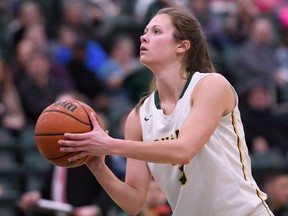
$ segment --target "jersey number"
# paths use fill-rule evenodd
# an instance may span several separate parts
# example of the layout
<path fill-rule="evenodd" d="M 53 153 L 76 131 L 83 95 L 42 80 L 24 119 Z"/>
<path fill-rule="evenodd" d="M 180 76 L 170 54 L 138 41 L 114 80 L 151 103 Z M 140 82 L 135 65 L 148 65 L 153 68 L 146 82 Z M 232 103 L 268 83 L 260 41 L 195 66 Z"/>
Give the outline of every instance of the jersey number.
<path fill-rule="evenodd" d="M 178 169 L 180 170 L 181 174 L 180 178 L 179 179 L 179 180 L 181 184 L 181 185 L 185 185 L 187 181 L 187 179 L 184 169 L 184 165 L 182 164 L 183 165 L 179 165 Z"/>

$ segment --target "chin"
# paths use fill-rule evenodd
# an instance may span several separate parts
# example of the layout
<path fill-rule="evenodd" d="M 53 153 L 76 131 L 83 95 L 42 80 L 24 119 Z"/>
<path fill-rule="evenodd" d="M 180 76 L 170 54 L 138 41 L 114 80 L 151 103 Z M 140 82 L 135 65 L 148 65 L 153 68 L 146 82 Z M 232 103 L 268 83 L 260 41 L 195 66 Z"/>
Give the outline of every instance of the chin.
<path fill-rule="evenodd" d="M 140 63 L 145 66 L 147 67 L 149 63 L 150 62 L 146 60 L 148 59 L 144 58 L 146 57 L 140 56 Z"/>
<path fill-rule="evenodd" d="M 148 58 L 145 56 L 140 56 L 140 63 L 145 66 L 149 69 L 152 70 L 153 65 L 156 65 L 154 64 L 158 65 L 157 64 L 157 62 L 156 62 L 150 58 Z"/>

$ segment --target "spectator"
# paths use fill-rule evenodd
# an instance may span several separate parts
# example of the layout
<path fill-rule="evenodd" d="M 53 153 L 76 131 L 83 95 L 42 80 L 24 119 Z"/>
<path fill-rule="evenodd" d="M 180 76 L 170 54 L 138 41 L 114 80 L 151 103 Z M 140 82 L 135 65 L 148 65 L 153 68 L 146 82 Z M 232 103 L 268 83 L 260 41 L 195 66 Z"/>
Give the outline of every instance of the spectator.
<path fill-rule="evenodd" d="M 239 1 L 236 1 L 237 7 L 237 11 L 234 13 L 230 13 L 228 14 L 224 24 L 225 24 L 225 31 L 226 35 L 228 38 L 230 46 L 238 46 L 245 42 L 249 39 L 249 35 L 251 31 L 253 21 L 258 15 L 259 17 L 259 11 L 253 1 L 249 0 L 243 0 Z"/>
<path fill-rule="evenodd" d="M 142 24 L 143 22 L 144 24 L 144 19 L 149 6 L 154 0 L 137 0 L 135 1 L 134 12 L 134 16 L 138 23 Z"/>
<path fill-rule="evenodd" d="M 266 171 L 265 170 L 265 174 L 263 178 L 263 191 L 267 194 L 268 198 L 268 200 L 267 201 L 271 209 L 275 216 L 287 216 L 288 214 L 288 174 L 287 169 L 274 168 L 274 169 Z"/>
<path fill-rule="evenodd" d="M 12 57 L 14 53 L 15 49 L 20 41 L 23 39 L 24 33 L 28 27 L 37 24 L 44 24 L 44 18 L 42 15 L 39 5 L 34 1 L 21 1 L 21 2 L 18 9 L 16 10 L 16 14 L 14 18 L 9 23 L 7 29 L 7 37 L 9 41 L 8 43 L 11 45 L 12 53 Z"/>
<path fill-rule="evenodd" d="M 56 38 L 52 43 L 51 53 L 54 59 L 58 62 L 64 65 L 67 65 L 71 59 L 72 57 L 72 48 L 77 42 L 77 35 L 75 31 L 71 28 L 67 26 L 61 26 L 59 29 L 58 33 Z"/>
<path fill-rule="evenodd" d="M 123 80 L 128 76 L 133 73 L 140 68 L 140 63 L 136 55 L 136 48 L 133 39 L 127 35 L 123 34 L 116 36 L 110 45 L 109 54 L 109 59 L 103 63 L 99 71 L 99 77 L 103 80 L 107 87 L 111 92 L 115 91 L 115 92 L 119 91 L 122 87 Z"/>
<path fill-rule="evenodd" d="M 250 39 L 244 43 L 242 47 L 238 49 L 237 54 L 236 61 L 237 65 L 235 86 L 240 96 L 244 90 L 245 92 L 246 84 L 252 81 L 256 82 L 261 79 L 265 82 L 268 88 L 269 92 L 275 95 L 274 102 L 277 102 L 276 92 L 280 84 L 287 83 L 286 77 L 283 77 L 278 63 L 275 54 L 275 48 L 273 42 L 273 35 L 275 32 L 270 21 L 266 18 L 260 17 L 255 20 L 253 24 Z"/>
<path fill-rule="evenodd" d="M 108 216 L 115 206 L 115 205 L 98 182 L 96 181 L 94 177 L 85 165 L 78 167 L 69 169 L 61 167 L 53 166 L 48 170 L 46 176 L 42 179 L 43 183 L 41 188 L 39 190 L 31 191 L 26 192 L 22 194 L 20 202 L 20 206 L 22 210 L 30 215 L 35 216 L 53 216 L 57 215 L 57 212 L 49 211 L 36 207 L 40 199 L 47 199 L 53 201 L 63 202 L 72 205 L 74 209 L 73 211 L 73 215 L 78 216 Z M 66 185 L 65 192 L 65 201 L 61 200 L 56 194 L 55 188 L 56 186 L 56 172 L 61 170 L 66 172 L 66 179 L 65 183 L 60 184 Z M 54 191 L 55 193 L 51 192 Z"/>
<path fill-rule="evenodd" d="M 102 66 L 99 70 L 99 77 L 103 82 L 105 84 L 109 102 L 109 108 L 107 114 L 108 119 L 112 122 L 111 134 L 115 135 L 119 138 L 119 127 L 123 121 L 123 116 L 127 117 L 126 116 L 132 105 L 132 101 L 131 97 L 130 92 L 128 92 L 124 85 L 126 78 L 134 74 L 141 67 L 139 60 L 136 55 L 136 48 L 132 38 L 127 35 L 120 34 L 112 41 L 110 45 L 109 56 L 108 60 L 104 62 Z"/>
<path fill-rule="evenodd" d="M 279 20 L 281 24 L 280 38 L 281 40 L 280 45 L 277 47 L 276 52 L 276 57 L 278 61 L 283 72 L 284 73 L 282 73 L 284 77 L 288 76 L 288 7 L 285 7 L 279 14 Z M 283 85 L 279 92 L 279 98 L 280 102 L 288 102 L 288 87 L 287 87 L 284 82 Z"/>
<path fill-rule="evenodd" d="M 223 49 L 223 48 L 226 44 L 227 39 L 225 35 L 223 30 L 223 26 L 222 19 L 211 12 L 211 8 L 208 0 L 190 0 L 189 3 L 190 3 L 189 8 L 190 12 L 198 19 L 203 28 L 203 30 L 205 37 L 206 37 L 209 44 L 219 50 L 219 49 Z"/>
<path fill-rule="evenodd" d="M 30 60 L 32 53 L 36 50 L 36 46 L 35 45 L 32 41 L 28 40 L 24 40 L 20 41 L 16 48 L 16 52 L 15 56 L 13 60 L 10 64 L 13 81 L 14 81 L 18 89 L 20 82 L 20 81 L 26 73 L 27 64 L 31 61 Z"/>
<path fill-rule="evenodd" d="M 256 82 L 251 82 L 247 91 L 241 100 L 242 102 L 240 108 L 242 114 L 242 118 L 243 124 L 245 128 L 245 135 L 248 147 L 250 148 L 252 154 L 261 154 L 266 153 L 274 149 L 280 150 L 284 156 L 285 154 L 286 156 L 288 147 L 287 143 L 288 137 L 286 132 L 278 121 L 274 112 L 273 102 L 271 100 L 271 96 L 267 87 L 263 82 L 260 81 Z"/>
<path fill-rule="evenodd" d="M 47 34 L 50 39 L 55 38 L 56 34 L 58 28 L 61 23 L 59 23 L 59 20 L 61 20 L 63 8 L 63 0 L 48 0 L 50 1 L 44 0 L 37 0 L 37 2 L 39 5 L 41 9 L 42 15 L 44 17 L 46 29 Z"/>
<path fill-rule="evenodd" d="M 72 48 L 72 57 L 70 61 L 67 65 L 67 69 L 73 79 L 73 81 L 75 85 L 76 90 L 83 94 L 91 100 L 96 102 L 94 103 L 98 111 L 99 110 L 106 109 L 102 107 L 103 101 L 101 103 L 100 100 L 105 100 L 104 97 L 106 97 L 104 93 L 105 93 L 105 86 L 97 76 L 97 74 L 94 74 L 85 64 L 85 45 L 81 43 L 76 43 Z"/>
<path fill-rule="evenodd" d="M 151 3 L 148 7 L 145 15 L 144 22 L 144 26 L 148 25 L 147 24 L 156 13 L 159 9 L 161 9 L 165 7 L 178 7 L 182 9 L 186 9 L 187 6 L 187 2 L 184 0 L 156 0 L 152 2 Z"/>
<path fill-rule="evenodd" d="M 74 47 L 79 46 L 80 43 L 83 48 L 83 63 L 85 66 L 91 73 L 96 74 L 99 69 L 103 63 L 107 58 L 107 54 L 100 44 L 96 41 L 92 39 L 88 38 L 79 38 L 79 35 L 77 35 L 77 31 L 69 26 L 64 25 L 59 29 L 59 33 L 57 39 L 53 42 L 52 49 L 52 54 L 56 61 L 66 66 L 72 61 L 73 55 L 73 51 Z"/>
<path fill-rule="evenodd" d="M 23 33 L 23 40 L 28 40 L 33 41 L 34 44 L 37 50 L 38 49 L 44 50 L 48 52 L 50 47 L 50 41 L 46 33 L 45 26 L 42 24 L 34 24 L 29 26 L 28 26 Z"/>
<path fill-rule="evenodd" d="M 1 128 L 4 128 L 16 133 L 17 134 L 24 128 L 25 124 L 25 118 L 23 109 L 21 104 L 19 95 L 17 90 L 10 75 L 11 75 L 5 61 L 2 59 L 0 59 L 0 112 Z"/>
<path fill-rule="evenodd" d="M 255 4 L 260 12 L 263 14 L 268 15 L 274 15 L 274 13 L 277 7 L 283 2 L 285 1 L 281 0 L 271 0 L 267 1 L 263 0 L 254 0 Z"/>
<path fill-rule="evenodd" d="M 86 12 L 86 1 L 72 0 L 63 0 L 63 9 L 61 22 L 62 24 L 68 26 L 73 29 L 76 33 L 78 38 L 82 39 L 80 40 L 86 39 L 91 37 L 91 30 L 89 26 L 88 14 Z"/>
<path fill-rule="evenodd" d="M 44 109 L 53 102 L 55 101 L 57 95 L 62 91 L 67 90 L 66 85 L 62 83 L 62 80 L 57 79 L 55 68 L 53 68 L 52 63 L 46 53 L 39 51 L 37 51 L 32 54 L 30 59 L 25 69 L 26 73 L 21 80 L 19 84 L 19 90 L 21 99 L 24 109 L 26 117 L 30 124 L 35 124 L 39 116 Z"/>

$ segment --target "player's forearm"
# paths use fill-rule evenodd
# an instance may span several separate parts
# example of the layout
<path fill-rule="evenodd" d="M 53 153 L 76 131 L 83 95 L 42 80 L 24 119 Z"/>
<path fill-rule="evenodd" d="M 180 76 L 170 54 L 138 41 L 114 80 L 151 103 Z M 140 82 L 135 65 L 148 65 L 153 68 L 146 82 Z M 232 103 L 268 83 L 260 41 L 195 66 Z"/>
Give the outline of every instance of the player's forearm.
<path fill-rule="evenodd" d="M 142 195 L 138 193 L 136 189 L 133 188 L 126 183 L 118 179 L 113 173 L 105 164 L 100 164 L 102 165 L 95 165 L 89 166 L 90 171 L 91 171 L 101 185 L 109 195 L 116 204 L 122 209 L 130 214 L 135 215 L 141 210 L 144 204 L 145 200 L 145 198 L 141 199 Z"/>
<path fill-rule="evenodd" d="M 151 141 L 147 142 L 135 141 L 123 140 L 115 140 L 115 145 L 113 145 L 113 154 L 144 161 L 158 163 L 186 164 L 191 160 L 196 153 L 197 149 L 195 148 L 191 148 L 191 145 L 180 141 L 180 140 Z"/>

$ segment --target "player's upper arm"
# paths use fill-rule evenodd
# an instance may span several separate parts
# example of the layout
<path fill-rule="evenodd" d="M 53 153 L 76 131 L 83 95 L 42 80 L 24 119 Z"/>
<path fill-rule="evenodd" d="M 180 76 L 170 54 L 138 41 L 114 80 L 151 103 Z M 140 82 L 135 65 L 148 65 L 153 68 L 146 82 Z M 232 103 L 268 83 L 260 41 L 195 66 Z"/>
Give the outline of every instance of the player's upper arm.
<path fill-rule="evenodd" d="M 187 143 L 189 149 L 194 149 L 190 153 L 189 160 L 194 157 L 205 144 L 209 139 L 215 130 L 219 122 L 222 117 L 230 112 L 235 108 L 236 102 L 235 95 L 230 84 L 222 75 L 218 74 L 210 74 L 199 81 L 194 90 L 192 94 L 191 101 L 191 110 L 189 114 L 180 131 L 179 138 L 180 142 Z"/>
<path fill-rule="evenodd" d="M 236 99 L 235 94 L 229 82 L 220 74 L 216 73 L 212 73 L 207 76 L 201 80 L 199 82 L 196 86 L 191 98 L 194 108 L 201 108 L 202 110 L 213 111 L 212 113 L 216 113 L 222 116 L 226 115 L 234 109 L 236 104 Z"/>
<path fill-rule="evenodd" d="M 139 115 L 134 108 L 129 114 L 126 121 L 125 128 L 125 139 L 130 140 L 134 140 L 141 141 L 142 139 L 142 132 L 140 120 Z"/>

